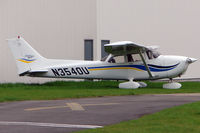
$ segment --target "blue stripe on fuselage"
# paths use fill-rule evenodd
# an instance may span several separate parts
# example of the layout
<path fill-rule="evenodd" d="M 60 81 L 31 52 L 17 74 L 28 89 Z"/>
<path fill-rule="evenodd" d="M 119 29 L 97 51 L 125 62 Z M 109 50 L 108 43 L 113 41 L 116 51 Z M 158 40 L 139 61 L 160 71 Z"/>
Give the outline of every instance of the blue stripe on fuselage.
<path fill-rule="evenodd" d="M 177 67 L 180 63 L 177 63 L 177 64 L 170 66 L 160 66 L 149 64 L 148 64 L 150 71 L 154 72 L 158 72 L 167 71 L 171 70 Z M 106 68 L 112 68 L 123 67 L 121 68 L 125 67 L 127 68 L 127 67 L 140 69 L 141 70 L 147 71 L 145 66 L 143 65 L 118 65 L 114 66 L 107 66 L 93 67 L 88 67 L 88 69 L 93 69 L 93 70 L 97 69 Z"/>

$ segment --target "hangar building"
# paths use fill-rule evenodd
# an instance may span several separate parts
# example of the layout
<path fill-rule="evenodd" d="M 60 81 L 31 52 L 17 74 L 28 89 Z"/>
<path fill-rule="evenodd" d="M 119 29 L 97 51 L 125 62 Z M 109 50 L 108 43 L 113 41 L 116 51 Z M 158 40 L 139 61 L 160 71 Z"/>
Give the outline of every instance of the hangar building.
<path fill-rule="evenodd" d="M 183 0 L 169 0 L 167 1 L 155 0 L 76 0 L 0 0 L 0 71 L 0 82 L 44 82 L 54 79 L 47 79 L 23 77 L 18 76 L 14 59 L 12 56 L 7 44 L 6 39 L 15 37 L 19 35 L 23 37 L 28 42 L 42 55 L 47 58 L 64 59 L 98 60 L 107 53 L 104 52 L 103 45 L 106 43 L 125 40 L 129 40 L 139 44 L 150 45 L 159 45 L 161 53 L 166 54 L 179 55 L 183 55 L 196 58 L 200 57 L 199 47 L 200 41 L 199 37 L 200 33 L 200 7 L 199 9 L 200 1 L 196 0 L 191 1 Z M 200 62 L 196 62 L 191 65 L 184 77 L 199 77 L 200 73 L 198 69 Z"/>

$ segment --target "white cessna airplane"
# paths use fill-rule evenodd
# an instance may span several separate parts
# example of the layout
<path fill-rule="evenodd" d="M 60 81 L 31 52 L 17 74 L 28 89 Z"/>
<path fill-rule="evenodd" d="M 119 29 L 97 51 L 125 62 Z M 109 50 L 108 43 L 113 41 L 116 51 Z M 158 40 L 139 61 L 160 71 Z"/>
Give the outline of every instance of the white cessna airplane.
<path fill-rule="evenodd" d="M 130 41 L 125 41 L 108 44 L 104 45 L 106 51 L 110 55 L 99 61 L 91 61 L 71 60 L 67 60 L 47 59 L 43 57 L 26 42 L 21 36 L 16 37 L 18 38 L 8 39 L 8 43 L 16 62 L 18 70 L 18 74 L 21 76 L 42 77 L 59 78 L 67 78 L 90 79 L 100 79 L 123 80 L 128 80 L 128 82 L 120 83 L 118 88 L 134 88 L 143 87 L 148 86 L 143 82 L 136 82 L 134 81 L 147 80 L 154 80 L 158 79 L 169 78 L 171 82 L 164 84 L 163 88 L 173 89 L 177 89 L 181 87 L 181 84 L 176 82 L 172 82 L 172 78 L 180 76 L 188 69 L 188 65 L 196 61 L 197 59 L 179 56 L 160 55 L 156 50 L 158 46 L 147 46 L 136 44 Z"/>

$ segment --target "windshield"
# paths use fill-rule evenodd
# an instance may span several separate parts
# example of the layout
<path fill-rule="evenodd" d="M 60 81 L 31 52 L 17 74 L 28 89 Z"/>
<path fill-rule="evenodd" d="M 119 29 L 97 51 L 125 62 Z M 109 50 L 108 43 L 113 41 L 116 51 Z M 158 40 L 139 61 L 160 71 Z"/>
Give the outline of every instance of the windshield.
<path fill-rule="evenodd" d="M 161 55 L 158 51 L 152 51 L 154 59 L 155 58 L 156 58 Z"/>
<path fill-rule="evenodd" d="M 161 55 L 158 51 L 152 50 L 154 51 L 151 50 L 149 50 L 146 52 L 149 59 L 151 59 L 159 57 Z"/>

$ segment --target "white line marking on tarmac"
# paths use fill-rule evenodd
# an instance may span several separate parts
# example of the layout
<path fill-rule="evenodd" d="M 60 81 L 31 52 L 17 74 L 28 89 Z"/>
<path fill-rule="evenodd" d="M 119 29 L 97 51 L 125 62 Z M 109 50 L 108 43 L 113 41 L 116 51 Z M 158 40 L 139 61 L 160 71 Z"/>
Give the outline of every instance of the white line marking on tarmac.
<path fill-rule="evenodd" d="M 29 108 L 23 110 L 28 111 L 33 111 L 44 110 L 51 109 L 64 108 L 68 108 L 68 107 L 72 110 L 78 110 L 82 111 L 86 110 L 82 107 L 93 106 L 101 106 L 114 105 L 121 104 L 119 103 L 103 103 L 89 104 L 81 104 L 75 103 L 75 105 L 71 103 L 66 103 L 66 105 L 64 106 L 55 106 L 43 107 Z"/>
<path fill-rule="evenodd" d="M 66 103 L 68 107 L 72 110 L 77 111 L 83 111 L 84 109 L 80 104 L 76 103 Z"/>
<path fill-rule="evenodd" d="M 177 93 L 175 94 L 160 94 L 162 97 L 162 95 L 171 96 L 200 96 L 200 93 Z"/>
<path fill-rule="evenodd" d="M 33 108 L 23 109 L 26 111 L 30 111 L 43 110 L 49 109 L 62 108 L 69 107 L 67 105 L 65 106 L 57 106 L 45 107 L 41 107 Z"/>
<path fill-rule="evenodd" d="M 0 125 L 6 125 L 21 126 L 38 126 L 47 127 L 51 127 L 66 128 L 85 128 L 89 129 L 100 128 L 104 126 L 90 125 L 81 125 L 67 124 L 63 124 L 49 123 L 45 123 L 29 122 L 14 122 L 4 121 L 0 121 Z"/>

